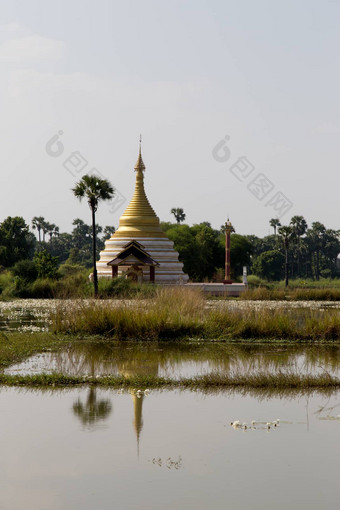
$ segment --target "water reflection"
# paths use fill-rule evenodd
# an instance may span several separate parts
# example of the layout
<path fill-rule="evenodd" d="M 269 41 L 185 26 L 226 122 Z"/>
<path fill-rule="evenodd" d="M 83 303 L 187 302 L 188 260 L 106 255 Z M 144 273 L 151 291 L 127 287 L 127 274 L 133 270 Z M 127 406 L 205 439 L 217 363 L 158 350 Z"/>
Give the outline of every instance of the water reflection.
<path fill-rule="evenodd" d="M 73 410 L 74 414 L 78 417 L 84 426 L 90 427 L 96 425 L 100 421 L 105 420 L 110 414 L 112 410 L 112 405 L 109 399 L 105 399 L 97 400 L 96 388 L 90 387 L 88 391 L 88 394 L 85 402 L 83 403 L 79 397 L 73 405 Z"/>
<path fill-rule="evenodd" d="M 171 378 L 193 377 L 213 372 L 224 374 L 253 374 L 258 372 L 279 373 L 319 374 L 325 371 L 333 375 L 340 375 L 340 345 L 320 345 L 316 347 L 305 345 L 285 345 L 244 343 L 233 344 L 189 342 L 185 343 L 115 342 L 103 341 L 93 342 L 74 342 L 66 349 L 57 353 L 45 353 L 35 356 L 24 362 L 6 369 L 6 373 L 15 374 L 30 374 L 55 372 L 79 376 L 125 375 L 124 377 L 150 375 Z"/>
<path fill-rule="evenodd" d="M 89 388 L 73 388 L 69 390 L 33 390 L 3 387 L 0 392 L 1 426 L 0 435 L 1 453 L 0 474 L 2 485 L 0 493 L 0 508 L 6 510 L 26 508 L 37 510 L 68 508 L 84 510 L 122 508 L 145 510 L 183 510 L 239 508 L 266 509 L 307 508 L 311 510 L 336 507 L 339 495 L 338 480 L 340 415 L 340 392 L 334 392 L 331 397 L 291 392 L 284 398 L 273 391 L 270 398 L 261 398 L 229 391 L 207 393 L 184 391 L 154 391 L 146 398 L 144 394 L 138 396 L 138 388 L 132 393 L 96 388 L 92 395 Z M 81 426 L 89 408 L 94 407 L 96 416 L 101 415 L 99 403 L 105 401 L 114 404 L 114 411 L 105 416 L 105 427 Z M 254 419 L 256 423 L 254 430 L 230 427 L 231 420 L 249 423 Z M 279 426 L 267 430 L 262 423 L 280 418 Z M 136 434 L 142 435 L 140 454 L 136 459 Z M 73 413 L 73 405 L 79 402 L 81 413 Z"/>

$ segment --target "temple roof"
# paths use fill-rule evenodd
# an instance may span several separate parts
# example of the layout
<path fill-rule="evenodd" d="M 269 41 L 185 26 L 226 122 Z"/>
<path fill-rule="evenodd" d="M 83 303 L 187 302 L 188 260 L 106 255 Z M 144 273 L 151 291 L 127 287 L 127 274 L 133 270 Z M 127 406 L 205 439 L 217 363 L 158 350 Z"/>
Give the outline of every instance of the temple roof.
<path fill-rule="evenodd" d="M 124 262 L 128 257 L 133 256 L 142 263 L 140 264 L 151 266 L 159 266 L 159 263 L 157 262 L 143 249 L 141 244 L 134 240 L 125 245 L 123 249 L 114 259 L 106 264 L 112 266 L 117 266 Z"/>

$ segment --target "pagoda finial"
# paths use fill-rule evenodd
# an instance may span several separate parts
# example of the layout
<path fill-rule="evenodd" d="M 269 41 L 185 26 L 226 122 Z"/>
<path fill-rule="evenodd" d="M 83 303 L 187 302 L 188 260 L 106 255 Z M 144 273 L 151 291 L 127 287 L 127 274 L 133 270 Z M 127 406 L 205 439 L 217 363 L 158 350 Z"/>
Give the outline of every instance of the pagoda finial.
<path fill-rule="evenodd" d="M 137 161 L 134 168 L 137 171 L 143 171 L 145 170 L 145 166 L 142 158 L 141 151 L 142 136 L 140 133 L 139 142 L 139 153 Z"/>

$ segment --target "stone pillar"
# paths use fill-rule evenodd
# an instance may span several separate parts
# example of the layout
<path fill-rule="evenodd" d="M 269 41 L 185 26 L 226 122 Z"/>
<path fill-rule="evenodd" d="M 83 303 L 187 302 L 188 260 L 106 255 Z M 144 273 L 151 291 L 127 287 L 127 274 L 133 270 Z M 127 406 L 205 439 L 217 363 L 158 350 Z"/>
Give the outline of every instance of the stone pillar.
<path fill-rule="evenodd" d="M 225 278 L 223 282 L 225 284 L 230 284 L 232 283 L 230 275 L 230 235 L 233 229 L 231 222 L 230 223 L 229 218 L 225 225 L 226 240 L 225 257 Z"/>

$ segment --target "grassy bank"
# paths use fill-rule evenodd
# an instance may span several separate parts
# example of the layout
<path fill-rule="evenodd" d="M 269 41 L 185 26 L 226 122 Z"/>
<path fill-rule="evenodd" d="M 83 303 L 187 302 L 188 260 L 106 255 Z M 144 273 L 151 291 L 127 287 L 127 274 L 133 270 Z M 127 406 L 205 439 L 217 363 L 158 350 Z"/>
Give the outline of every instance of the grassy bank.
<path fill-rule="evenodd" d="M 73 387 L 82 385 L 129 389 L 142 388 L 148 388 L 159 389 L 163 388 L 198 389 L 206 390 L 221 389 L 273 390 L 277 391 L 292 390 L 308 391 L 317 390 L 335 390 L 340 388 L 340 379 L 327 374 L 316 375 L 282 374 L 281 373 L 269 375 L 265 373 L 259 373 L 251 376 L 243 375 L 221 375 L 212 373 L 201 376 L 176 380 L 152 376 L 138 376 L 134 377 L 112 376 L 93 377 L 89 376 L 70 376 L 62 374 L 18 375 L 10 375 L 0 374 L 0 384 L 10 386 L 53 387 Z"/>
<path fill-rule="evenodd" d="M 118 303 L 114 306 L 110 303 L 93 301 L 64 305 L 62 302 L 53 315 L 52 332 L 65 334 L 102 335 L 118 339 L 132 339 L 149 340 L 183 338 L 197 338 L 215 340 L 259 339 L 263 340 L 318 341 L 331 341 L 335 342 L 340 340 L 340 315 L 338 310 L 323 311 L 308 309 L 267 308 L 258 310 L 254 307 L 234 308 L 225 306 L 207 309 L 204 295 L 194 289 L 172 288 L 170 289 L 159 289 L 153 299 L 145 300 L 135 300 L 131 303 Z"/>
<path fill-rule="evenodd" d="M 59 338 L 55 335 L 38 333 L 36 334 L 15 333 L 7 334 L 0 332 L 0 369 L 21 361 L 39 352 L 54 351 L 64 347 L 70 340 Z"/>

